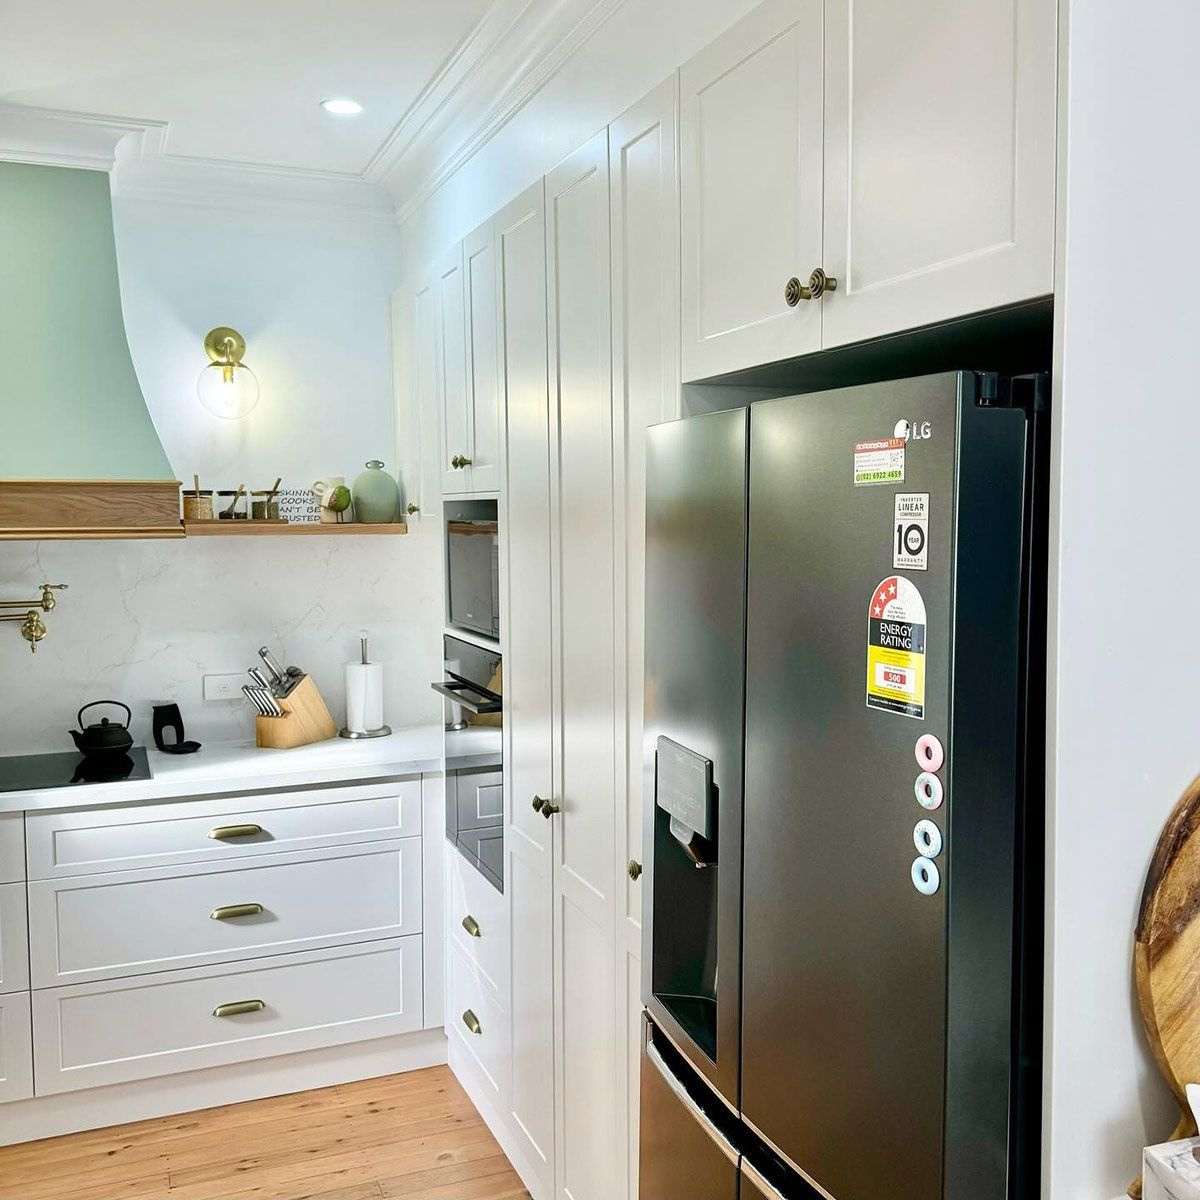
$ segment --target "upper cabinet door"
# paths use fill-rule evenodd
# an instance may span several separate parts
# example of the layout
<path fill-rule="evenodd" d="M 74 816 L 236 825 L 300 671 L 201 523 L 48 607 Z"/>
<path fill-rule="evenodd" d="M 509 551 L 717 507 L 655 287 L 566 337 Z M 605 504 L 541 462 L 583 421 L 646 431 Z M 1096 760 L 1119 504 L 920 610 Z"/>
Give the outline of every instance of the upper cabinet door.
<path fill-rule="evenodd" d="M 440 469 L 443 494 L 460 494 L 469 490 L 469 478 L 464 473 L 461 463 L 463 457 L 469 458 L 470 438 L 462 243 L 438 260 L 434 272 L 438 332 L 439 436 Z"/>
<path fill-rule="evenodd" d="M 1056 115 L 1056 5 L 1048 0 L 831 0 L 826 9 L 825 269 L 839 280 L 838 291 L 823 303 L 824 345 L 844 344 L 1046 294 L 1052 291 Z"/>
<path fill-rule="evenodd" d="M 794 277 L 805 283 L 822 259 L 822 0 L 767 0 L 681 69 L 682 366 L 687 381 L 810 352 L 821 347 L 821 300 L 786 301 L 788 282 Z"/>
<path fill-rule="evenodd" d="M 499 485 L 499 439 L 500 417 L 497 343 L 498 331 L 494 224 L 491 219 L 464 240 L 463 250 L 468 368 L 470 433 L 468 447 L 462 454 L 471 461 L 463 470 L 469 477 L 469 490 L 474 493 L 498 491 Z"/>

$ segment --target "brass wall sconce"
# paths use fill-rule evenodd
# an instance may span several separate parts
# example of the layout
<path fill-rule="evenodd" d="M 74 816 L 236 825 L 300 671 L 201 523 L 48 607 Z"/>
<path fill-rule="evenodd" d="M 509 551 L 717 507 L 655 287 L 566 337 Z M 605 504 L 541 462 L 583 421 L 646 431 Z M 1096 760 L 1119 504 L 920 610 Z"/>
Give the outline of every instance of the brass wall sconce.
<path fill-rule="evenodd" d="M 66 590 L 69 585 L 43 583 L 41 598 L 33 601 L 0 601 L 0 609 L 26 609 L 26 612 L 0 613 L 0 621 L 21 621 L 20 632 L 22 636 L 30 645 L 31 652 L 36 652 L 38 642 L 46 636 L 48 631 L 40 613 L 50 613 L 56 606 L 57 601 L 52 592 L 58 590 Z"/>
<path fill-rule="evenodd" d="M 245 340 L 239 332 L 229 327 L 219 327 L 210 331 L 204 339 L 204 348 L 211 362 L 202 371 L 197 384 L 197 394 L 204 408 L 215 416 L 227 419 L 239 419 L 249 414 L 257 405 L 260 393 L 257 377 L 242 361 L 246 348 Z"/>

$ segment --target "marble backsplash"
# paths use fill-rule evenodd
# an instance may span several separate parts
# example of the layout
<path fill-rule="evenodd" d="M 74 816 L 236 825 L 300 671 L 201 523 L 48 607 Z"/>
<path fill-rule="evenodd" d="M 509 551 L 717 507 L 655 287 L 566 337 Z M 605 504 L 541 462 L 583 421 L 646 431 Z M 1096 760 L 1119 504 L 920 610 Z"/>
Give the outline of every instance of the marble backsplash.
<path fill-rule="evenodd" d="M 371 659 L 385 665 L 385 720 L 395 728 L 439 721 L 442 706 L 428 684 L 441 675 L 441 555 L 436 523 L 426 522 L 402 537 L 220 538 L 154 541 L 0 543 L 0 600 L 33 598 L 42 582 L 70 584 L 47 619 L 48 635 L 33 655 L 14 623 L 0 623 L 0 755 L 72 749 L 67 733 L 81 704 L 98 699 L 121 699 L 133 709 L 133 733 L 139 744 L 150 740 L 150 703 L 170 699 L 180 704 L 188 736 L 203 742 L 253 738 L 253 711 L 245 701 L 203 701 L 202 675 L 244 671 L 258 662 L 257 648 L 267 643 L 282 663 L 299 665 L 312 675 L 339 725 L 345 717 L 343 663 L 357 659 L 359 630 L 370 632 Z"/>

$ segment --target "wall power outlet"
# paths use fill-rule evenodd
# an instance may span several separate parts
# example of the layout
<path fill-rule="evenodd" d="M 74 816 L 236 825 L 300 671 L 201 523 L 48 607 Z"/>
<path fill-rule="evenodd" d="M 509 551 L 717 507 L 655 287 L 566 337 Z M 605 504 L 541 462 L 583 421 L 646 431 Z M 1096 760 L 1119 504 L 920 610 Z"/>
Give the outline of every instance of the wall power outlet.
<path fill-rule="evenodd" d="M 242 686 L 250 681 L 241 673 L 230 673 L 228 674 L 207 674 L 203 676 L 203 700 L 208 701 L 244 701 Z"/>

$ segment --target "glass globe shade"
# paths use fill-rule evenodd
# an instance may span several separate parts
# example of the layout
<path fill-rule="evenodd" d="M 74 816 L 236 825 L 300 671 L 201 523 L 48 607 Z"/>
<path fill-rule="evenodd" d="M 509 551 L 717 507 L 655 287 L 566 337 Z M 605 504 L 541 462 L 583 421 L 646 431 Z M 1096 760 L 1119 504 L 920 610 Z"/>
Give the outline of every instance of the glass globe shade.
<path fill-rule="evenodd" d="M 239 364 L 215 362 L 203 369 L 197 384 L 197 394 L 204 408 L 215 416 L 227 419 L 238 419 L 244 417 L 256 407 L 260 394 L 259 382 L 249 367 Z"/>

